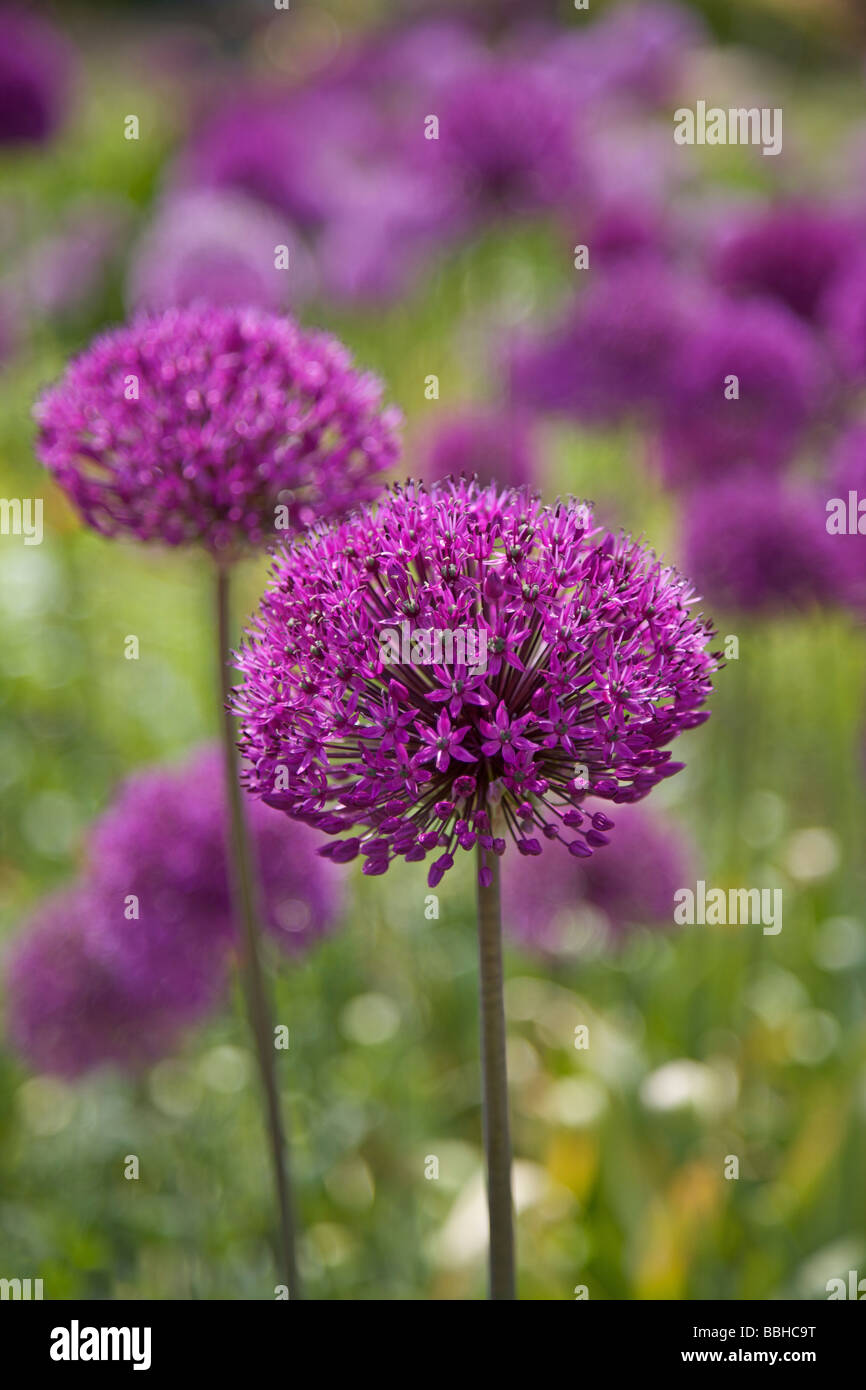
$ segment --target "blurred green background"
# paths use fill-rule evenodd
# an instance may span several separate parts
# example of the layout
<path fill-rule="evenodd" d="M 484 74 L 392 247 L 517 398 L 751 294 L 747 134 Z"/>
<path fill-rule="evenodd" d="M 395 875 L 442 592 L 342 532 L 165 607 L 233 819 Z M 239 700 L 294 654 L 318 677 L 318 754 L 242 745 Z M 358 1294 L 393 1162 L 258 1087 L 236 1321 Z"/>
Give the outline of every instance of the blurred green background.
<path fill-rule="evenodd" d="M 754 927 L 638 931 L 620 952 L 551 964 L 508 950 L 508 1011 L 521 1297 L 569 1300 L 583 1283 L 593 1299 L 819 1298 L 828 1278 L 866 1269 L 866 1068 L 863 726 L 866 634 L 842 615 L 755 624 L 720 615 L 719 632 L 739 635 L 741 656 L 719 675 L 710 724 L 683 741 L 687 770 L 653 796 L 697 838 L 708 883 L 783 885 L 784 931 L 773 937 Z M 294 1135 L 308 1294 L 327 1299 L 481 1298 L 485 1244 L 471 860 L 442 883 L 440 920 L 426 921 L 424 870 L 402 865 L 378 880 L 352 879 L 344 927 L 305 961 L 275 971 L 276 1017 L 292 1031 L 280 1074 Z M 76 872 L 83 832 L 130 769 L 176 756 L 215 732 L 208 576 L 197 558 L 107 542 L 84 531 L 32 458 L 30 404 L 93 330 L 122 316 L 120 275 L 73 320 L 41 323 L 0 374 L 0 492 L 45 498 L 45 544 L 0 540 L 0 737 L 2 934 L 10 937 L 33 904 Z M 106 1075 L 75 1086 L 32 1074 L 0 1048 L 0 1274 L 42 1277 L 49 1297 L 197 1299 L 272 1297 L 270 1186 L 252 1055 L 239 999 L 139 1082 Z M 75 118 L 51 148 L 2 158 L 0 203 L 21 208 L 34 236 L 48 236 L 77 197 L 104 193 L 125 203 L 134 229 L 155 196 L 164 162 L 184 134 L 183 78 L 160 72 L 148 56 L 165 30 L 181 24 L 225 48 L 242 41 L 242 6 L 63 6 L 86 63 Z M 509 227 L 446 257 L 400 305 L 364 315 L 316 303 L 303 316 L 337 331 L 407 413 L 407 472 L 415 434 L 437 409 L 494 394 L 480 340 L 510 321 L 516 288 L 539 315 L 571 287 L 570 261 L 545 229 Z M 862 38 L 862 7 L 841 2 L 704 4 L 727 60 L 769 63 L 785 95 L 786 130 L 816 166 L 863 112 L 862 79 L 849 57 Z M 672 559 L 671 503 L 638 466 L 641 441 L 627 432 L 600 435 L 552 425 L 545 430 L 546 490 L 595 497 Z M 267 571 L 266 560 L 245 566 L 237 616 L 253 607 Z M 728 150 L 723 177 L 735 188 L 764 174 Z M 334 16 L 358 26 L 384 13 L 385 6 L 331 5 Z M 123 141 L 122 118 L 138 112 L 146 138 Z M 424 376 L 441 375 L 441 402 L 424 401 Z M 124 1155 L 140 1156 L 141 1181 L 123 1179 Z M 575 1050 L 574 1028 L 589 1023 L 594 1045 Z M 123 659 L 127 634 L 140 638 L 140 660 Z M 728 1154 L 740 1156 L 740 1180 L 723 1177 Z M 439 1180 L 424 1178 L 429 1155 L 439 1157 Z"/>

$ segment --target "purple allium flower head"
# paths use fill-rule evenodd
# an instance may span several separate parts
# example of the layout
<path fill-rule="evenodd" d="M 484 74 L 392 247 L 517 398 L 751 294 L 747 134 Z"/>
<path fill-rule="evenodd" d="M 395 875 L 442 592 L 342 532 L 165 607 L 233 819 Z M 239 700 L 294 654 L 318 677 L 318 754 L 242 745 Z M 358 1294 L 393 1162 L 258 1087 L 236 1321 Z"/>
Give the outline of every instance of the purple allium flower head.
<path fill-rule="evenodd" d="M 662 467 L 669 482 L 692 481 L 745 466 L 778 469 L 789 460 L 820 400 L 825 367 L 811 330 L 787 309 L 769 302 L 720 300 L 707 307 L 707 312 L 682 339 L 672 362 L 662 417 Z M 731 377 L 737 377 L 738 398 L 726 395 Z"/>
<path fill-rule="evenodd" d="M 458 849 L 504 853 L 508 834 L 523 855 L 538 855 L 544 840 L 559 841 L 580 858 L 606 843 L 610 820 L 592 821 L 580 808 L 587 793 L 617 803 L 639 800 L 661 779 L 680 769 L 663 745 L 701 722 L 718 657 L 705 649 L 713 629 L 690 611 L 692 592 L 684 579 L 627 536 L 600 535 L 586 506 L 569 501 L 548 509 L 526 490 L 505 490 L 464 481 L 391 489 L 379 506 L 338 526 L 314 528 L 306 543 L 277 556 L 273 576 L 237 661 L 245 682 L 235 694 L 250 789 L 266 801 L 340 839 L 320 852 L 340 863 L 362 855 L 365 874 L 382 874 L 397 855 L 414 863 L 436 852 L 427 880 L 435 887 Z"/>
<path fill-rule="evenodd" d="M 38 455 L 90 524 L 105 535 L 124 534 L 174 545 L 198 541 L 214 553 L 269 541 L 276 525 L 293 530 L 316 518 L 333 516 L 378 493 L 380 473 L 396 461 L 398 412 L 381 408 L 381 385 L 375 377 L 355 371 L 348 350 L 327 335 L 303 332 L 293 321 L 260 311 L 198 306 L 142 317 L 96 339 L 36 405 Z"/>
<path fill-rule="evenodd" d="M 170 196 L 138 244 L 128 273 L 127 296 L 131 307 L 158 310 L 204 302 L 221 305 L 252 305 L 275 311 L 308 298 L 313 288 L 312 257 L 288 224 L 269 208 L 230 190 L 196 190 Z M 278 246 L 287 248 L 289 268 L 278 269 L 276 263 Z"/>
<path fill-rule="evenodd" d="M 550 856 L 541 864 L 525 866 L 506 860 L 503 894 L 505 924 L 511 935 L 524 946 L 547 953 L 556 953 L 567 947 L 570 922 L 585 904 L 603 914 L 610 943 L 622 943 L 631 928 L 641 924 L 661 925 L 673 921 L 674 895 L 678 888 L 694 879 L 694 851 L 687 838 L 671 821 L 640 806 L 626 806 L 617 811 L 615 830 L 605 851 L 578 864 L 565 856 Z M 604 814 L 600 803 L 587 802 L 586 815 Z"/>
<path fill-rule="evenodd" d="M 823 498 L 815 489 L 796 489 L 754 470 L 692 489 L 685 503 L 683 561 L 702 597 L 711 606 L 730 613 L 773 614 L 835 601 L 839 595 L 837 560 L 830 537 L 826 534 Z"/>
<path fill-rule="evenodd" d="M 839 440 L 834 451 L 829 479 L 824 488 L 823 518 L 839 579 L 843 600 L 861 614 L 866 613 L 866 424 L 858 423 L 847 430 Z"/>
<path fill-rule="evenodd" d="M 669 101 L 686 59 L 703 37 L 703 28 L 697 16 L 684 7 L 657 0 L 641 0 L 637 3 L 618 5 L 608 10 L 596 21 L 566 34 L 559 31 L 549 44 L 548 63 L 582 106 L 621 100 L 642 106 L 663 104 Z"/>
<path fill-rule="evenodd" d="M 99 910 L 88 888 L 78 888 L 45 901 L 11 949 L 6 969 L 7 1025 L 12 1044 L 37 1069 L 71 1079 L 102 1065 L 115 1065 L 134 1072 L 173 1050 L 185 1019 L 159 1003 L 149 1009 L 130 993 L 119 975 L 92 949 L 90 930 Z"/>
<path fill-rule="evenodd" d="M 866 376 L 866 252 L 853 257 L 828 288 L 822 308 L 822 317 L 835 360 L 847 377 L 861 382 Z"/>
<path fill-rule="evenodd" d="M 585 292 L 579 296 L 564 322 L 538 339 L 517 345 L 511 361 L 511 387 L 514 400 L 528 407 L 565 413 L 590 423 L 610 423 L 655 406 L 669 388 L 672 365 L 693 313 L 691 287 L 650 257 L 641 257 L 593 280 Z"/>
<path fill-rule="evenodd" d="M 281 91 L 246 91 L 233 94 L 202 122 L 181 158 L 177 174 L 181 186 L 232 189 L 278 210 L 304 229 L 320 224 L 330 205 L 330 196 L 317 175 L 314 159 L 304 149 L 304 139 L 315 142 L 315 126 L 301 133 L 291 94 Z"/>
<path fill-rule="evenodd" d="M 803 203 L 787 203 L 755 211 L 738 212 L 722 229 L 711 257 L 713 278 L 730 293 L 759 296 L 778 300 L 803 318 L 811 320 L 815 318 L 829 286 L 849 259 L 858 238 L 857 229 L 850 214 Z"/>
<path fill-rule="evenodd" d="M 324 293 L 332 300 L 354 304 L 388 301 L 409 289 L 424 263 L 454 229 L 452 197 L 443 197 L 441 187 L 429 171 L 400 158 L 370 169 L 367 183 L 357 180 L 351 200 L 322 230 L 316 244 L 317 265 Z"/>
<path fill-rule="evenodd" d="M 530 214 L 558 207 L 573 200 L 580 178 L 573 103 L 564 98 L 557 84 L 550 82 L 544 69 L 516 61 L 492 60 L 444 85 L 435 98 L 435 113 L 439 120 L 439 139 L 424 142 L 423 157 L 455 185 L 457 199 L 465 204 L 469 218 L 506 214 Z"/>
<path fill-rule="evenodd" d="M 66 41 L 55 28 L 42 17 L 18 5 L 3 4 L 0 8 L 0 144 L 39 143 L 53 136 L 65 117 L 71 88 L 72 56 Z"/>
<path fill-rule="evenodd" d="M 529 422 L 524 415 L 497 408 L 469 408 L 449 417 L 429 432 L 421 447 L 420 473 L 425 482 L 431 483 L 453 476 L 477 477 L 482 486 L 495 481 L 502 486 L 516 487 L 536 482 L 538 471 Z"/>
<path fill-rule="evenodd" d="M 51 318 L 73 317 L 90 306 L 104 288 L 124 241 L 128 223 L 128 207 L 121 202 L 95 198 L 82 200 L 62 216 L 60 229 L 37 243 L 27 256 L 22 275 L 27 305 L 36 315 Z"/>
<path fill-rule="evenodd" d="M 131 994 L 147 1003 L 159 1001 L 186 1011 L 207 1010 L 221 991 L 230 949 L 237 943 L 229 877 L 228 816 L 223 764 L 219 751 L 208 748 L 176 769 L 147 770 L 131 777 L 91 832 L 88 849 L 94 891 L 101 908 L 93 929 L 99 952 L 124 979 Z M 287 952 L 302 952 L 333 926 L 340 898 L 337 875 L 314 854 L 320 839 L 306 825 L 291 825 L 260 801 L 250 805 L 250 831 L 261 882 L 263 925 Z M 138 919 L 127 920 L 124 910 L 130 894 L 137 898 Z"/>

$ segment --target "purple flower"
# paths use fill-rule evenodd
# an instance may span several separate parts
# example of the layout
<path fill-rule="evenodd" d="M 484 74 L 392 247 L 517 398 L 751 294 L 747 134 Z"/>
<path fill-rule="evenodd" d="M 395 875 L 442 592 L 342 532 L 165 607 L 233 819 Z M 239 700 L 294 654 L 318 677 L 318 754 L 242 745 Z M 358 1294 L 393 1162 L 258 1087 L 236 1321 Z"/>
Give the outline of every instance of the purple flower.
<path fill-rule="evenodd" d="M 648 257 L 639 258 L 593 280 L 585 292 L 578 297 L 564 322 L 538 339 L 518 345 L 511 362 L 511 386 L 515 400 L 528 407 L 564 413 L 593 424 L 608 424 L 655 407 L 670 387 L 671 372 L 684 334 L 694 315 L 697 290 Z"/>
<path fill-rule="evenodd" d="M 334 194 L 328 191 L 326 178 L 318 170 L 316 160 L 320 133 L 340 140 L 352 127 L 351 121 L 343 121 L 343 110 L 332 112 L 325 132 L 319 123 L 305 125 L 300 122 L 300 97 L 285 91 L 252 90 L 235 93 L 213 111 L 194 134 L 178 165 L 177 176 L 179 186 L 230 189 L 284 213 L 292 223 L 306 230 L 320 225 L 331 209 Z M 355 113 L 355 130 L 361 113 Z"/>
<path fill-rule="evenodd" d="M 128 209 L 123 203 L 102 199 L 86 199 L 75 205 L 63 216 L 60 230 L 36 244 L 27 257 L 22 270 L 27 306 L 38 315 L 53 318 L 72 317 L 86 309 L 105 287 L 110 271 L 124 243 L 128 220 Z"/>
<path fill-rule="evenodd" d="M 662 105 L 671 99 L 687 58 L 703 37 L 703 26 L 694 13 L 684 7 L 659 0 L 642 0 L 638 3 L 617 5 L 606 11 L 598 20 L 564 35 L 561 30 L 550 40 L 546 60 L 582 107 L 621 99 L 639 106 Z"/>
<path fill-rule="evenodd" d="M 95 340 L 36 405 L 38 455 L 90 524 L 105 535 L 127 534 L 172 545 L 199 542 L 215 553 L 267 542 L 277 529 L 295 530 L 318 517 L 334 516 L 378 493 L 380 474 L 398 457 L 397 411 L 381 409 L 381 383 L 353 368 L 349 353 L 335 338 L 302 332 L 292 320 L 257 311 L 198 306 L 142 317 Z"/>
<path fill-rule="evenodd" d="M 730 613 L 773 614 L 835 601 L 839 595 L 838 558 L 826 530 L 823 498 L 816 489 L 795 489 L 752 471 L 693 489 L 688 496 L 682 546 L 685 566 L 704 599 L 714 607 Z"/>
<path fill-rule="evenodd" d="M 822 308 L 822 316 L 834 356 L 845 375 L 857 381 L 866 377 L 866 252 L 853 257 L 829 286 Z"/>
<path fill-rule="evenodd" d="M 770 298 L 780 302 L 804 319 L 815 320 L 829 286 L 847 263 L 858 239 L 857 229 L 849 214 L 804 203 L 786 203 L 755 211 L 751 209 L 734 215 L 722 230 L 712 256 L 711 273 L 722 288 L 732 293 Z"/>
<path fill-rule="evenodd" d="M 681 341 L 670 367 L 666 398 L 662 412 L 662 468 L 670 482 L 692 481 L 753 464 L 776 471 L 790 459 L 817 407 L 824 378 L 824 366 L 811 330 L 787 309 L 767 302 L 741 302 L 721 300 L 712 305 Z"/>
<path fill-rule="evenodd" d="M 500 485 L 514 487 L 532 483 L 537 479 L 538 469 L 528 420 L 522 413 L 494 408 L 475 408 L 450 416 L 428 433 L 421 445 L 421 476 L 425 482 L 432 483 L 450 476 L 476 476 L 482 485 L 497 481 Z"/>
<path fill-rule="evenodd" d="M 439 119 L 439 139 L 426 141 L 424 153 L 451 180 L 470 217 L 530 214 L 562 206 L 572 198 L 580 182 L 573 103 L 564 97 L 558 84 L 550 81 L 543 67 L 516 60 L 492 59 L 446 83 L 435 96 L 431 111 Z"/>
<path fill-rule="evenodd" d="M 54 135 L 65 117 L 70 95 L 72 71 L 72 56 L 67 42 L 53 26 L 30 9 L 4 4 L 0 9 L 0 144 L 40 143 Z"/>
<path fill-rule="evenodd" d="M 118 973 L 94 951 L 89 934 L 100 909 L 88 888 L 79 888 L 46 901 L 11 948 L 6 970 L 7 1030 L 14 1047 L 37 1069 L 71 1079 L 102 1065 L 114 1065 L 134 1072 L 175 1049 L 186 1018 L 157 1002 L 148 1008 L 128 990 Z"/>
<path fill-rule="evenodd" d="M 571 927 L 585 905 L 603 914 L 611 942 L 622 942 L 631 929 L 641 924 L 662 925 L 673 921 L 674 893 L 694 879 L 694 855 L 691 845 L 674 824 L 642 807 L 626 806 L 617 812 L 615 831 L 605 852 L 580 862 L 558 855 L 533 868 L 506 861 L 503 894 L 505 925 L 515 940 L 525 946 L 548 954 L 568 950 Z M 598 818 L 600 826 L 609 822 L 598 802 L 589 801 L 584 812 L 588 824 Z"/>
<path fill-rule="evenodd" d="M 167 200 L 137 246 L 128 274 L 127 296 L 132 307 L 159 310 L 202 302 L 222 305 L 251 305 L 275 311 L 308 298 L 313 288 L 313 269 L 310 254 L 285 220 L 266 207 L 232 191 L 204 190 L 176 194 Z M 284 246 L 288 254 L 288 268 L 277 269 L 277 249 Z"/>
<path fill-rule="evenodd" d="M 100 954 L 124 980 L 129 993 L 147 1004 L 160 1001 L 193 1014 L 210 1008 L 222 988 L 228 955 L 237 942 L 229 879 L 228 820 L 223 767 L 219 751 L 208 748 L 176 769 L 147 770 L 131 777 L 89 835 L 88 850 L 94 896 L 101 907 L 92 933 Z M 263 926 L 289 952 L 300 952 L 332 928 L 339 904 L 339 884 L 314 853 L 320 839 L 304 825 L 291 826 L 259 801 L 249 807 L 250 830 L 261 882 Z M 137 917 L 127 919 L 129 899 L 134 898 Z"/>
<path fill-rule="evenodd" d="M 866 613 L 866 425 L 861 423 L 851 427 L 839 440 L 834 451 L 829 479 L 825 485 L 823 516 L 835 567 L 838 571 L 841 594 L 844 601 L 860 614 Z"/>
<path fill-rule="evenodd" d="M 542 839 L 558 840 L 578 857 L 607 841 L 577 810 L 587 793 L 618 803 L 639 800 L 661 779 L 679 769 L 663 746 L 683 730 L 700 725 L 718 658 L 705 650 L 713 629 L 690 611 L 692 591 L 681 577 L 628 537 L 600 536 L 586 507 L 569 500 L 549 509 L 526 491 L 502 491 L 463 480 L 426 489 L 414 484 L 390 490 L 375 512 L 365 511 L 340 526 L 313 528 L 306 543 L 277 555 L 273 576 L 237 661 L 245 682 L 235 694 L 251 792 L 339 840 L 320 852 L 340 862 L 362 853 L 365 874 L 382 874 L 397 855 L 414 862 L 439 849 L 427 882 L 437 883 L 460 847 L 504 853 L 506 830 L 522 854 L 539 854 Z M 404 621 L 428 633 L 474 633 L 485 683 L 463 699 L 457 684 L 449 690 L 448 716 L 430 694 L 443 689 L 443 669 L 387 656 L 382 633 L 399 632 Z M 550 743 L 551 694 L 568 714 L 572 749 Z M 409 716 L 399 740 L 367 736 L 398 710 Z M 455 678 L 466 668 L 463 655 L 453 661 Z"/>
<path fill-rule="evenodd" d="M 321 230 L 315 249 L 323 291 L 332 299 L 357 304 L 392 300 L 400 293 L 408 290 L 425 262 L 453 229 L 452 202 L 429 171 L 401 157 L 392 157 L 367 170 L 364 178 L 357 178 L 352 196 Z"/>

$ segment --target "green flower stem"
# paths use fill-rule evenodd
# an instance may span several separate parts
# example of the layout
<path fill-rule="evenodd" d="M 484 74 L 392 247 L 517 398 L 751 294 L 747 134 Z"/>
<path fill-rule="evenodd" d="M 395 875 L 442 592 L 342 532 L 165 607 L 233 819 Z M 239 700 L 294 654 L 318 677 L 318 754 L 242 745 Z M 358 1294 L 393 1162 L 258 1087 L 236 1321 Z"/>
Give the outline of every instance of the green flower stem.
<path fill-rule="evenodd" d="M 231 685 L 229 676 L 230 628 L 230 575 L 227 567 L 216 567 L 216 624 L 222 735 L 230 817 L 232 890 L 236 915 L 241 922 L 243 934 L 242 970 L 249 1020 L 253 1034 L 266 1110 L 266 1118 L 279 1216 L 279 1240 L 280 1262 L 291 1300 L 302 1297 L 298 1273 L 288 1145 L 282 1114 L 275 1069 L 273 1015 L 261 961 L 259 942 L 259 895 L 239 774 L 239 760 L 234 719 L 228 708 Z"/>
<path fill-rule="evenodd" d="M 487 1165 L 487 1187 L 490 1235 L 489 1254 L 489 1296 L 491 1300 L 512 1300 L 516 1299 L 513 1215 L 511 1184 L 511 1157 L 503 980 L 499 861 L 496 855 L 486 853 L 478 846 L 478 870 L 487 863 L 493 874 L 489 887 L 478 884 L 477 894 L 484 1139 Z"/>

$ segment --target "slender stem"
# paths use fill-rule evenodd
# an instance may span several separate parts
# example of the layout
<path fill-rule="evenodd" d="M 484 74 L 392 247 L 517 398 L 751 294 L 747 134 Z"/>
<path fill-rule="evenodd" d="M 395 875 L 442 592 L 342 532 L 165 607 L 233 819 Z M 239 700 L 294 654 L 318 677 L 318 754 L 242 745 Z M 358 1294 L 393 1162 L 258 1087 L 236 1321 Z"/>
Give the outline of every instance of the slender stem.
<path fill-rule="evenodd" d="M 229 674 L 230 628 L 230 582 L 228 569 L 221 566 L 216 570 L 216 606 L 217 654 L 226 778 L 230 813 L 232 886 L 236 915 L 241 921 L 243 933 L 243 975 L 249 1019 L 254 1038 L 262 1087 L 266 1105 L 266 1115 L 279 1216 L 280 1255 L 290 1299 L 299 1299 L 301 1294 L 295 1249 L 295 1231 L 288 1148 L 276 1077 L 272 1011 L 260 955 L 258 889 L 239 775 L 239 761 L 234 720 L 228 708 L 231 685 Z"/>
<path fill-rule="evenodd" d="M 497 855 L 486 855 L 479 845 L 478 868 L 482 868 L 487 860 L 493 876 L 489 887 L 478 883 L 477 898 L 479 941 L 480 996 L 484 1139 L 487 1164 L 487 1185 L 490 1235 L 489 1254 L 489 1297 L 493 1300 L 512 1300 L 516 1299 L 509 1118 L 502 955 L 499 863 Z"/>

